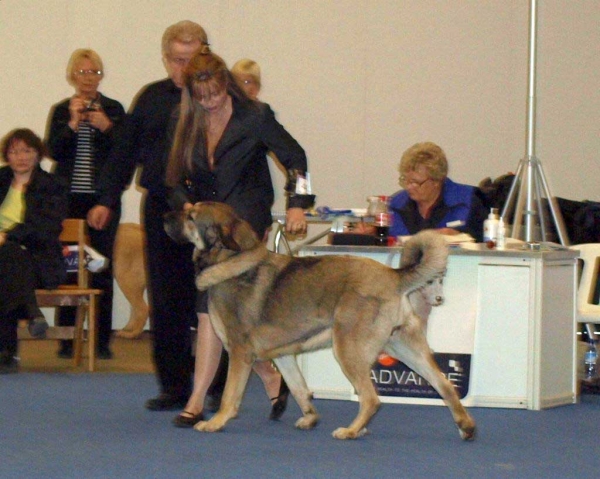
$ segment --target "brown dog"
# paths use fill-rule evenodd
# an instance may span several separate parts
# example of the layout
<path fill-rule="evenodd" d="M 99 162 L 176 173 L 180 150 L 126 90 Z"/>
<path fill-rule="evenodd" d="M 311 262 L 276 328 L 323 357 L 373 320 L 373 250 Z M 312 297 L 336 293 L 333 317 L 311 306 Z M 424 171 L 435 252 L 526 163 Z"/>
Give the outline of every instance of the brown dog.
<path fill-rule="evenodd" d="M 463 440 L 474 439 L 475 424 L 460 402 L 453 386 L 441 373 L 428 347 L 421 319 L 414 312 L 408 295 L 444 273 L 447 261 L 447 246 L 442 236 L 434 232 L 421 232 L 405 246 L 404 254 L 419 261 L 403 268 L 393 269 L 369 259 L 347 256 L 292 257 L 269 252 L 247 223 L 239 218 L 228 205 L 200 202 L 185 212 L 166 215 L 165 230 L 175 241 L 191 241 L 195 246 L 193 259 L 199 272 L 195 282 L 199 290 L 208 289 L 210 318 L 217 334 L 230 354 L 228 376 L 220 410 L 208 421 L 197 423 L 196 430 L 212 432 L 220 430 L 237 414 L 254 360 L 274 360 L 304 414 L 295 424 L 300 429 L 314 428 L 319 418 L 294 355 L 332 346 L 335 357 L 356 391 L 360 406 L 358 415 L 349 426 L 336 429 L 332 435 L 340 440 L 360 437 L 381 403 L 370 378 L 371 367 L 381 351 L 401 360 L 428 381 L 440 394 L 450 409 Z"/>
<path fill-rule="evenodd" d="M 113 273 L 119 287 L 130 304 L 130 317 L 128 322 L 122 330 L 115 332 L 118 337 L 133 339 L 138 338 L 142 333 L 149 314 L 149 307 L 144 297 L 146 286 L 145 236 L 141 225 L 132 223 L 123 223 L 118 226 L 113 255 Z"/>

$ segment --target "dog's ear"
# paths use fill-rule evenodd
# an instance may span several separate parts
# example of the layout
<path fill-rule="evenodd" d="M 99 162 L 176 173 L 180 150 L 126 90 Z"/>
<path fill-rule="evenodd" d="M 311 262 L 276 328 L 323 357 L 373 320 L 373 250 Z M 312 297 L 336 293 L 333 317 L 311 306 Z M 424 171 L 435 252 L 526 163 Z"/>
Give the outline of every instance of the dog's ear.
<path fill-rule="evenodd" d="M 214 224 L 203 225 L 203 229 L 197 228 L 201 234 L 207 249 L 217 246 L 221 246 L 222 240 L 222 235 L 219 226 Z"/>
<path fill-rule="evenodd" d="M 223 239 L 225 246 L 232 250 L 245 251 L 253 249 L 259 242 L 257 235 L 251 227 L 246 221 L 236 218 L 229 226 L 229 230 L 227 235 L 223 235 Z M 225 242 L 225 238 L 229 239 L 229 244 Z"/>

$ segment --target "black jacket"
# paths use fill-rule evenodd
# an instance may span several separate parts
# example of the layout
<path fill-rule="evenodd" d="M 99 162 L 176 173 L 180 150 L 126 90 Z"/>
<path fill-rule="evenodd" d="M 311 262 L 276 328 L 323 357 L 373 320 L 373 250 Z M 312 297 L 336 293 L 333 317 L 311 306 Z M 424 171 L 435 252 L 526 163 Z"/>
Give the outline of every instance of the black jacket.
<path fill-rule="evenodd" d="M 69 105 L 70 99 L 66 99 L 55 106 L 52 111 L 49 135 L 47 143 L 52 157 L 57 163 L 55 173 L 70 184 L 75 161 L 78 135 L 68 125 L 70 118 Z M 105 134 L 93 128 L 94 138 L 94 163 L 96 170 L 95 179 L 100 176 L 106 164 L 118 130 L 125 116 L 125 111 L 119 102 L 100 94 L 100 105 L 108 117 L 114 124 Z"/>
<path fill-rule="evenodd" d="M 148 195 L 164 199 L 166 195 L 164 180 L 165 173 L 164 154 L 167 144 L 167 134 L 169 122 L 173 111 L 179 104 L 182 92 L 169 78 L 147 85 L 137 95 L 133 109 L 127 116 L 121 128 L 118 129 L 115 145 L 112 151 L 107 166 L 99 176 L 97 190 L 100 204 L 114 209 L 121 196 L 123 190 L 131 180 L 137 166 L 143 167 L 139 184 L 148 190 Z"/>
<path fill-rule="evenodd" d="M 289 171 L 294 170 L 304 173 L 307 171 L 307 159 L 304 151 L 294 138 L 278 123 L 272 110 L 267 104 L 258 102 L 242 104 L 234 100 L 232 116 L 214 152 L 215 167 L 211 172 L 206 160 L 197 155 L 193 158 L 195 171 L 185 181 L 171 192 L 170 203 L 172 208 L 180 210 L 185 202 L 216 201 L 228 204 L 244 219 L 249 222 L 260 237 L 272 223 L 271 210 L 274 199 L 273 187 L 267 160 L 267 151 L 273 151 L 282 165 Z M 288 207 L 310 207 L 312 199 L 307 195 L 296 195 L 291 190 L 296 178 L 288 178 Z"/>
<path fill-rule="evenodd" d="M 65 263 L 59 238 L 62 228 L 62 222 L 67 214 L 67 188 L 63 181 L 55 176 L 44 171 L 38 166 L 34 172 L 24 195 L 26 209 L 23 221 L 7 231 L 7 240 L 15 242 L 27 248 L 34 261 L 34 266 L 42 287 L 52 289 L 63 283 L 66 277 Z M 8 166 L 0 168 L 0 205 L 4 200 L 7 194 L 13 178 L 13 170 Z"/>

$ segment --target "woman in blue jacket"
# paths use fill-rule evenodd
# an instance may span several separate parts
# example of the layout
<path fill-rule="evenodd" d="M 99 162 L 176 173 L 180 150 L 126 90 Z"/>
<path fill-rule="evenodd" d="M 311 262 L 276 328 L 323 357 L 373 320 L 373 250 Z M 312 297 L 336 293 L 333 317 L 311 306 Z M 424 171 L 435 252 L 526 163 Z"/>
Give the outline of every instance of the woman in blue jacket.
<path fill-rule="evenodd" d="M 480 243 L 483 239 L 483 223 L 487 215 L 486 210 L 476 193 L 475 187 L 456 183 L 448 178 L 448 163 L 444 151 L 436 144 L 428 142 L 414 144 L 403 153 L 399 168 L 400 174 L 399 183 L 404 189 L 394 194 L 389 201 L 389 210 L 392 215 L 392 224 L 390 228 L 390 235 L 395 237 L 415 234 L 423 229 L 436 229 L 447 236 L 462 233 L 468 233 Z"/>

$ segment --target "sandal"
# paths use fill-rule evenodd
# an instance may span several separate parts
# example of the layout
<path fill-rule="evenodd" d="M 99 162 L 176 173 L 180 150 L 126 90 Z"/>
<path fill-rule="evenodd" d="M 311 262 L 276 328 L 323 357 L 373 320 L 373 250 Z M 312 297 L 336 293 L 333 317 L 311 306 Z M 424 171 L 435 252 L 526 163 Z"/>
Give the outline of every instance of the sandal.
<path fill-rule="evenodd" d="M 185 410 L 175 417 L 172 424 L 176 427 L 185 428 L 190 428 L 199 422 L 205 420 L 202 412 L 195 414 Z"/>

